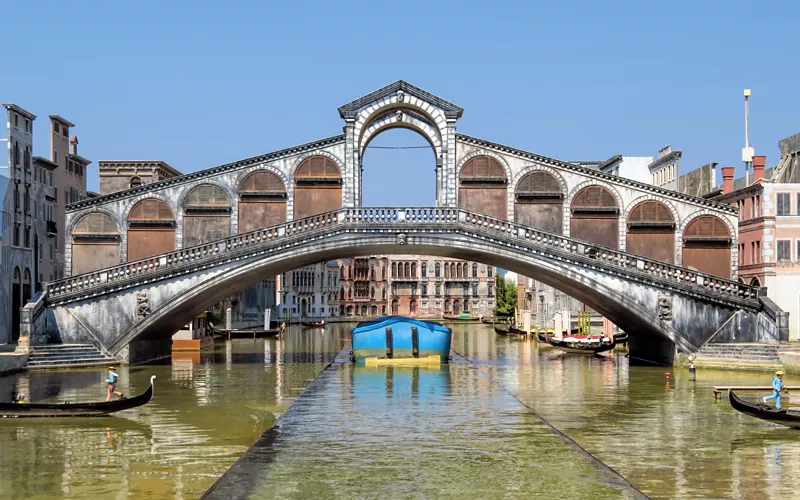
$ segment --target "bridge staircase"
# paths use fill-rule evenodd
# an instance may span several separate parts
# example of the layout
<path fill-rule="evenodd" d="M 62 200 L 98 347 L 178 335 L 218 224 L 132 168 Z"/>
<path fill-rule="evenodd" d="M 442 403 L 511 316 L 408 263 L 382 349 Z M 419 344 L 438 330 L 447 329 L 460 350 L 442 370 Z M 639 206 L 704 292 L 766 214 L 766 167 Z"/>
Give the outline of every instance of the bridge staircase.
<path fill-rule="evenodd" d="M 779 344 L 743 343 L 709 343 L 700 349 L 694 362 L 696 366 L 723 368 L 756 369 L 770 370 L 780 368 L 782 364 L 778 356 Z"/>
<path fill-rule="evenodd" d="M 115 365 L 119 362 L 112 357 L 105 355 L 95 346 L 91 344 L 51 344 L 31 347 L 27 364 L 27 369 L 44 369 L 71 368 Z"/>

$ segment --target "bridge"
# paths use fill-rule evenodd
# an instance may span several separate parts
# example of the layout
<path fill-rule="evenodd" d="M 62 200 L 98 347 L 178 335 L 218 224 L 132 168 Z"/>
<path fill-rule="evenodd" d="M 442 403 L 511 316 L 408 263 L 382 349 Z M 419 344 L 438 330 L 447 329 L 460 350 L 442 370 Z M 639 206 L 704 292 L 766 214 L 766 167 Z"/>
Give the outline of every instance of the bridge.
<path fill-rule="evenodd" d="M 774 342 L 774 334 L 754 288 L 738 282 L 705 274 L 466 210 L 450 208 L 358 208 L 333 211 L 64 279 L 49 285 L 45 294 L 27 306 L 37 330 L 60 336 L 64 342 L 93 342 L 112 355 L 130 360 L 154 355 L 154 351 L 168 349 L 171 333 L 212 304 L 249 285 L 297 267 L 334 258 L 376 254 L 417 253 L 474 260 L 531 275 L 591 305 L 631 335 L 632 355 L 668 363 L 673 344 L 686 353 L 694 352 L 711 337 L 741 341 L 758 335 Z"/>
<path fill-rule="evenodd" d="M 164 351 L 170 333 L 210 304 L 259 281 L 297 267 L 329 259 L 372 254 L 416 253 L 476 260 L 531 276 L 578 298 L 631 333 L 631 349 L 642 358 L 668 363 L 676 348 L 691 353 L 708 340 L 778 341 L 774 318 L 753 289 L 736 282 L 738 218 L 736 208 L 455 132 L 463 108 L 400 80 L 340 107 L 344 134 L 144 185 L 132 178 L 128 189 L 67 206 L 66 279 L 47 284 L 46 291 L 23 309 L 22 330 L 34 335 L 47 331 L 65 341 L 91 341 L 110 354 L 133 362 Z M 436 161 L 436 208 L 361 208 L 361 165 L 370 141 L 383 131 L 400 126 L 421 134 L 434 150 Z"/>

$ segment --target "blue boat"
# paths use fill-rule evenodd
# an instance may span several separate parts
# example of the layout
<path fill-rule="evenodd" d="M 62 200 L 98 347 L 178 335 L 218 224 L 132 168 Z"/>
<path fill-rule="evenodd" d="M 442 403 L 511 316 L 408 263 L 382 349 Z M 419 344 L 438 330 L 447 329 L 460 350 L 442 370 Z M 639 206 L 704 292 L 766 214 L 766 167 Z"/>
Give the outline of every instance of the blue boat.
<path fill-rule="evenodd" d="M 388 316 L 360 323 L 351 331 L 354 362 L 367 364 L 417 361 L 424 362 L 447 362 L 450 351 L 452 330 L 439 323 L 431 321 L 424 321 L 402 316 Z"/>

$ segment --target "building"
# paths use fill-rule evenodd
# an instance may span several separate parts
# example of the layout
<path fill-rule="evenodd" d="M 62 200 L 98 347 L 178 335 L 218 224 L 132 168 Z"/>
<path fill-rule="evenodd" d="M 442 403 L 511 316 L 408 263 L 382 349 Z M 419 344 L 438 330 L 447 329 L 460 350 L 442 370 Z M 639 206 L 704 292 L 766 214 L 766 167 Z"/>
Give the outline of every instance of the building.
<path fill-rule="evenodd" d="M 387 257 L 390 271 L 388 282 L 390 287 L 388 303 L 390 313 L 402 315 L 433 318 L 464 313 L 475 315 L 493 315 L 496 300 L 494 285 L 495 269 L 491 266 L 480 263 L 454 259 L 416 255 L 395 255 Z"/>
<path fill-rule="evenodd" d="M 78 155 L 78 136 L 70 136 L 70 129 L 76 125 L 57 115 L 50 115 L 50 160 L 55 166 L 52 171 L 53 179 L 53 184 L 56 189 L 56 200 L 53 206 L 54 221 L 57 228 L 65 226 L 66 218 L 66 205 L 87 199 L 87 167 L 92 162 Z M 65 276 L 65 256 L 66 231 L 58 231 L 53 241 L 55 255 L 54 278 L 59 279 Z"/>
<path fill-rule="evenodd" d="M 388 314 L 389 288 L 389 271 L 390 261 L 388 256 L 369 256 L 339 260 L 339 294 L 338 312 L 340 317 L 373 317 Z"/>
<path fill-rule="evenodd" d="M 129 189 L 182 175 L 179 171 L 163 161 L 157 160 L 153 161 L 99 161 L 99 172 L 100 196 Z"/>
<path fill-rule="evenodd" d="M 675 191 L 680 191 L 679 180 L 679 167 L 682 151 L 673 151 L 670 144 L 658 151 L 658 158 L 647 166 L 651 176 L 649 184 L 656 186 Z"/>
<path fill-rule="evenodd" d="M 789 314 L 789 340 L 800 340 L 800 257 L 800 179 L 797 174 L 798 159 L 800 155 L 800 133 L 779 142 L 783 158 L 775 169 L 765 169 L 766 156 L 753 156 L 753 175 L 749 186 L 744 179 L 734 180 L 734 167 L 722 167 L 723 184 L 722 192 L 715 200 L 729 203 L 739 208 L 739 233 L 738 242 L 739 280 L 748 284 L 764 288 L 767 296 Z"/>
<path fill-rule="evenodd" d="M 334 318 L 339 316 L 339 309 L 340 283 L 340 267 L 340 261 L 330 261 L 306 266 L 284 273 L 278 277 L 278 285 L 277 292 L 278 300 L 275 308 L 279 318 L 291 322 L 305 319 Z"/>

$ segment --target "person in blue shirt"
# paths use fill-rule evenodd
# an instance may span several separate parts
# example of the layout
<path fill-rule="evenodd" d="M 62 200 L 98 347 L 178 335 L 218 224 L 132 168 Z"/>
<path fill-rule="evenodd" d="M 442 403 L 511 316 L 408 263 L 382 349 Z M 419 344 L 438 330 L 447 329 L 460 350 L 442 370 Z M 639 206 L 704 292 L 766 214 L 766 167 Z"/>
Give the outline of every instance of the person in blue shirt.
<path fill-rule="evenodd" d="M 118 379 L 118 375 L 114 367 L 108 367 L 108 377 L 106 381 L 108 388 L 107 393 L 107 397 L 106 401 L 111 401 L 113 395 L 117 395 L 121 400 L 124 396 L 123 392 L 116 391 L 116 384 Z"/>
<path fill-rule="evenodd" d="M 783 385 L 782 378 L 785 372 L 783 370 L 775 371 L 775 375 L 772 382 L 773 391 L 772 395 L 764 397 L 763 401 L 765 405 L 768 401 L 774 399 L 776 400 L 776 409 L 781 409 L 781 398 L 780 394 L 783 389 Z"/>

